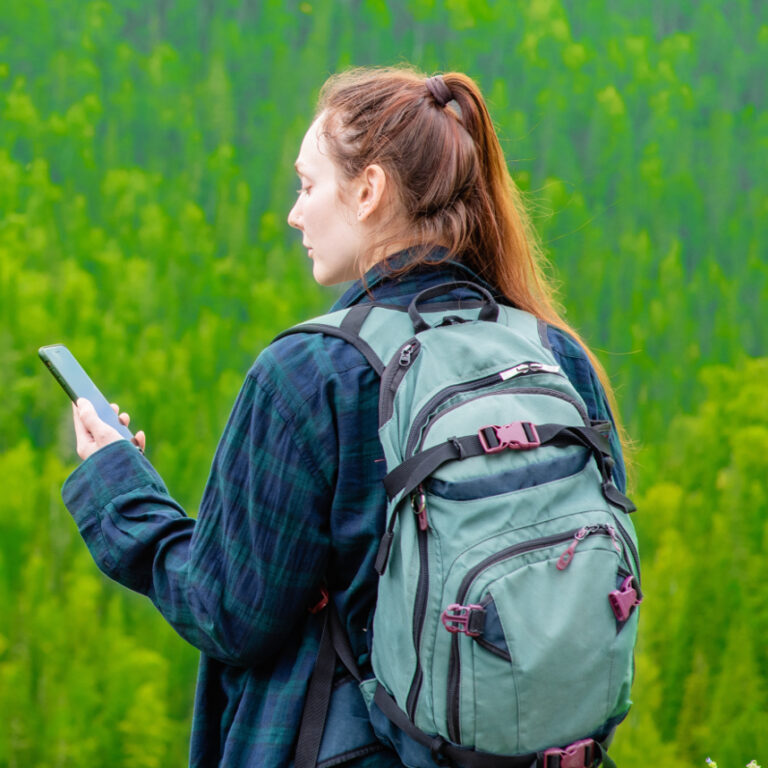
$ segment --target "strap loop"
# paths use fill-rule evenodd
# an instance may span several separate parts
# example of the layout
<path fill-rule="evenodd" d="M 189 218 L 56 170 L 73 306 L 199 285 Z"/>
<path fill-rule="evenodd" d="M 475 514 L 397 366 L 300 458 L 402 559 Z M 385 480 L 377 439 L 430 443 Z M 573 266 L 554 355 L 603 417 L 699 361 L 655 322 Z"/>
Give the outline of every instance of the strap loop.
<path fill-rule="evenodd" d="M 416 334 L 431 328 L 418 310 L 418 305 L 430 299 L 449 293 L 459 287 L 468 287 L 480 294 L 485 301 L 478 316 L 478 320 L 491 321 L 497 321 L 499 313 L 499 306 L 488 289 L 469 281 L 457 281 L 446 283 L 423 290 L 412 299 L 408 308 L 408 312 Z"/>

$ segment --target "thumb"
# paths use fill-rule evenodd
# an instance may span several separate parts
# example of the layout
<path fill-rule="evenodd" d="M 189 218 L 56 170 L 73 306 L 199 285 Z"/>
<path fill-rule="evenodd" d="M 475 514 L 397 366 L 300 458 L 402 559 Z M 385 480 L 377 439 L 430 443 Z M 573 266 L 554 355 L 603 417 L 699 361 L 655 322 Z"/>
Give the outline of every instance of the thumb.
<path fill-rule="evenodd" d="M 93 437 L 96 440 L 110 436 L 112 431 L 111 427 L 101 420 L 97 414 L 94 407 L 90 401 L 85 398 L 79 398 L 77 401 L 78 413 L 83 424 L 86 429 Z"/>

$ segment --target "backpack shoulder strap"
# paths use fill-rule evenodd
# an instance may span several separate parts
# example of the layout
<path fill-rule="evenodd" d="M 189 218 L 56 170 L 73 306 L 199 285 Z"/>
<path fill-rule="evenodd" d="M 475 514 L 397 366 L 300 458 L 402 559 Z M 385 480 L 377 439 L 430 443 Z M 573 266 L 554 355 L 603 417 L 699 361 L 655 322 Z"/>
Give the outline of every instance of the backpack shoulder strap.
<path fill-rule="evenodd" d="M 384 372 L 385 364 L 368 343 L 360 335 L 360 330 L 366 318 L 373 307 L 369 304 L 361 304 L 316 318 L 305 323 L 298 324 L 276 336 L 273 342 L 293 334 L 306 333 L 319 333 L 343 339 L 354 346 L 370 364 L 379 376 Z"/>
<path fill-rule="evenodd" d="M 337 659 L 341 661 L 350 674 L 359 683 L 362 678 L 332 597 L 325 610 L 325 616 L 316 663 L 310 679 L 298 735 L 294 761 L 295 768 L 316 768 L 331 699 Z"/>

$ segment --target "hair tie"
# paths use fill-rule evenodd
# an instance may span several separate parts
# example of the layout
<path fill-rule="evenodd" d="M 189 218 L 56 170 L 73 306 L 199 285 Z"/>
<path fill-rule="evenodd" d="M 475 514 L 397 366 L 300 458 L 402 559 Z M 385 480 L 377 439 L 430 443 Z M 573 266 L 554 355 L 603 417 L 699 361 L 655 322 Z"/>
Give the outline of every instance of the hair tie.
<path fill-rule="evenodd" d="M 454 97 L 449 87 L 445 82 L 442 75 L 436 75 L 426 79 L 425 84 L 427 89 L 433 97 L 438 106 L 445 107 L 447 103 L 454 99 Z"/>

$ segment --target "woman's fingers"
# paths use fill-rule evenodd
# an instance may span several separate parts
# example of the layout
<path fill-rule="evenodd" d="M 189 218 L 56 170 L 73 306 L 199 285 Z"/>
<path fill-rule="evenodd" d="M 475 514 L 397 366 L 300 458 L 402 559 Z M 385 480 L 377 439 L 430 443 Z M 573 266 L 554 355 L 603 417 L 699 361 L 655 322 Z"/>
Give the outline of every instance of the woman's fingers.
<path fill-rule="evenodd" d="M 85 428 L 90 434 L 96 442 L 101 443 L 105 441 L 111 442 L 110 438 L 114 435 L 120 436 L 115 430 L 100 419 L 90 401 L 84 398 L 78 398 L 77 405 L 80 417 Z"/>
<path fill-rule="evenodd" d="M 78 449 L 78 454 L 81 445 L 83 445 L 91 439 L 81 419 L 79 410 L 76 404 L 72 403 L 74 427 L 75 431 Z"/>
<path fill-rule="evenodd" d="M 77 452 L 80 457 L 85 459 L 99 449 L 122 438 L 118 432 L 100 419 L 90 401 L 84 398 L 79 398 L 76 404 L 75 415 L 75 426 L 77 438 Z"/>
<path fill-rule="evenodd" d="M 93 437 L 86 427 L 82 419 L 80 410 L 74 402 L 72 405 L 73 411 L 73 419 L 76 437 L 76 451 L 79 457 L 84 460 L 94 452 L 97 448 Z"/>
<path fill-rule="evenodd" d="M 98 449 L 123 438 L 114 428 L 100 419 L 91 402 L 81 397 L 73 407 L 73 413 L 75 430 L 77 441 L 77 453 L 83 459 L 87 458 Z M 139 431 L 134 437 L 133 442 L 143 453 L 146 446 L 146 437 L 144 431 Z M 118 416 L 121 423 L 127 427 L 130 422 L 130 416 L 126 413 L 120 413 L 118 405 L 112 402 L 111 407 Z"/>
<path fill-rule="evenodd" d="M 146 442 L 146 436 L 143 430 L 137 431 L 134 436 L 134 442 L 138 447 L 143 454 L 145 452 Z"/>
<path fill-rule="evenodd" d="M 114 403 L 109 404 L 113 410 L 118 416 L 120 423 L 127 427 L 130 423 L 130 416 L 127 412 L 120 413 L 118 404 Z"/>

